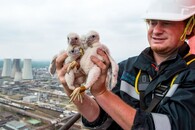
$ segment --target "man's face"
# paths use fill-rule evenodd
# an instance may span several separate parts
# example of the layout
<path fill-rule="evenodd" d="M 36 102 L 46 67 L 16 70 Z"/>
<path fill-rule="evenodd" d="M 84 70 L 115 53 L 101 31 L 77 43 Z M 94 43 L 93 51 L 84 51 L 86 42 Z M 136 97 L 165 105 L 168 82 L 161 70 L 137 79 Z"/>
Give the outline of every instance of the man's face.
<path fill-rule="evenodd" d="M 176 49 L 184 42 L 179 40 L 184 31 L 185 25 L 186 24 L 182 21 L 174 22 L 176 21 L 170 21 L 152 20 L 148 20 L 148 27 L 149 25 L 148 34 L 148 40 L 151 47 L 154 52 L 158 54 L 162 54 L 165 55 L 170 54 Z"/>

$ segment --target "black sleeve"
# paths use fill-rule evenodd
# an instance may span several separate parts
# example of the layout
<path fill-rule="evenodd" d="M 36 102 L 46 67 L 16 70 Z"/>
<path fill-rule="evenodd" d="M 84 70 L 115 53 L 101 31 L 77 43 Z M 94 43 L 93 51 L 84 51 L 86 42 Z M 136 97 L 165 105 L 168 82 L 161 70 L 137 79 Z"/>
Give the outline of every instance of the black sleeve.
<path fill-rule="evenodd" d="M 82 115 L 82 122 L 84 126 L 89 127 L 96 127 L 100 126 L 107 120 L 108 116 L 106 112 L 100 107 L 100 114 L 98 118 L 94 121 L 92 122 L 87 121 L 87 119 L 85 119 Z"/>
<path fill-rule="evenodd" d="M 155 129 L 153 123 L 154 125 L 153 120 L 151 114 L 147 112 L 143 111 L 139 109 L 138 108 L 136 114 L 133 125 L 132 130 L 153 130 Z"/>

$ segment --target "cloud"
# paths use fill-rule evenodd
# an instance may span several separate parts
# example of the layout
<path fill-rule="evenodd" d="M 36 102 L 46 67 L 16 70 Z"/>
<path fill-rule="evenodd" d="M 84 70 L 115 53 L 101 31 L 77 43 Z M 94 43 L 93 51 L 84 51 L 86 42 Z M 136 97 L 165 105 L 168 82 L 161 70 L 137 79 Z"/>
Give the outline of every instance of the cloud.
<path fill-rule="evenodd" d="M 1 58 L 8 57 L 12 58 L 15 57 L 39 59 L 50 59 L 55 54 L 63 48 L 66 48 L 66 35 L 70 32 L 74 31 L 80 34 L 84 34 L 91 30 L 95 30 L 99 32 L 101 37 L 101 41 L 109 47 L 115 59 L 120 60 L 133 55 L 139 54 L 141 50 L 147 46 L 146 33 L 146 28 L 142 19 L 140 18 L 145 8 L 146 0 L 136 0 L 138 1 L 130 0 L 58 0 L 52 1 L 54 0 L 1 0 L 0 9 L 0 44 L 1 48 L 0 53 Z"/>

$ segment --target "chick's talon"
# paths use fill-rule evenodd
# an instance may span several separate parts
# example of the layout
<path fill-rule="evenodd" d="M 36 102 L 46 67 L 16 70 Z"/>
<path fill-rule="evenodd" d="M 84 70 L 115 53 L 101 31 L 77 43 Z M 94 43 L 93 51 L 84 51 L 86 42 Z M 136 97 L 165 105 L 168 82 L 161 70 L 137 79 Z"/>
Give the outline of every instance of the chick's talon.
<path fill-rule="evenodd" d="M 80 93 L 80 87 L 76 88 L 75 89 L 70 96 L 70 101 L 68 102 L 71 102 L 75 100 L 76 98 L 79 99 Z"/>
<path fill-rule="evenodd" d="M 80 89 L 80 93 L 83 93 L 86 89 L 86 87 L 85 86 L 81 86 Z"/>
<path fill-rule="evenodd" d="M 71 69 L 73 69 L 76 65 L 77 67 L 77 62 L 76 61 L 72 61 L 69 65 L 67 69 L 67 73 L 69 73 Z"/>
<path fill-rule="evenodd" d="M 80 86 L 82 87 L 75 88 L 75 89 L 70 96 L 70 99 L 69 103 L 77 99 L 79 101 L 82 103 L 83 101 L 83 97 L 82 96 L 83 92 L 87 89 L 86 88 L 85 86 Z"/>

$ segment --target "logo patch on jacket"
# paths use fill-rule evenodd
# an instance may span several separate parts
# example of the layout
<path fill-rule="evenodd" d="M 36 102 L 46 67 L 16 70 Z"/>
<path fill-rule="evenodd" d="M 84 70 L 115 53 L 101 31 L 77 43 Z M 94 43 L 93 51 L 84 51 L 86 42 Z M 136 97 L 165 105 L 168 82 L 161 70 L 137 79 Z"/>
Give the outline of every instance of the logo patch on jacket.
<path fill-rule="evenodd" d="M 135 75 L 131 74 L 127 72 L 123 72 L 122 77 L 121 75 L 121 80 L 123 80 L 129 83 L 130 84 L 134 84 L 135 80 Z"/>

